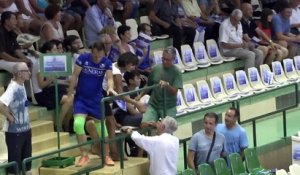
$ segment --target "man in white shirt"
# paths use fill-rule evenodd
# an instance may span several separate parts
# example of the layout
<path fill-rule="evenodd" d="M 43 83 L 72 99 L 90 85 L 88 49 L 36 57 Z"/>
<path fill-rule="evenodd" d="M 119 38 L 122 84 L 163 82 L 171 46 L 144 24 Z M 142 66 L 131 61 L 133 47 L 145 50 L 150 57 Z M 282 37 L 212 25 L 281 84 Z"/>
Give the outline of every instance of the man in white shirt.
<path fill-rule="evenodd" d="M 235 9 L 231 14 L 230 18 L 227 19 L 223 21 L 220 27 L 219 32 L 219 42 L 220 48 L 224 56 L 229 57 L 236 57 L 245 60 L 245 67 L 244 65 L 245 70 L 248 70 L 248 68 L 253 67 L 259 67 L 263 62 L 264 57 L 262 51 L 259 50 L 254 48 L 250 49 L 252 50 L 256 50 L 254 51 L 256 52 L 248 50 L 249 46 L 247 42 L 243 41 L 243 35 L 242 26 L 240 21 L 241 21 L 243 15 L 241 10 L 237 9 Z"/>
<path fill-rule="evenodd" d="M 300 6 L 300 1 L 298 0 L 291 0 L 290 4 L 292 8 L 292 14 L 290 18 L 291 28 L 291 32 L 294 34 L 298 35 L 300 32 L 300 8 L 299 10 Z"/>
<path fill-rule="evenodd" d="M 167 116 L 163 120 L 152 124 L 157 127 L 157 136 L 145 136 L 140 134 L 136 131 L 132 131 L 131 129 L 127 129 L 126 132 L 131 134 L 131 137 L 136 144 L 143 149 L 146 150 L 149 155 L 150 159 L 150 175 L 175 175 L 177 172 L 178 153 L 179 149 L 179 139 L 171 134 L 177 130 L 177 124 L 176 120 L 172 117 Z"/>

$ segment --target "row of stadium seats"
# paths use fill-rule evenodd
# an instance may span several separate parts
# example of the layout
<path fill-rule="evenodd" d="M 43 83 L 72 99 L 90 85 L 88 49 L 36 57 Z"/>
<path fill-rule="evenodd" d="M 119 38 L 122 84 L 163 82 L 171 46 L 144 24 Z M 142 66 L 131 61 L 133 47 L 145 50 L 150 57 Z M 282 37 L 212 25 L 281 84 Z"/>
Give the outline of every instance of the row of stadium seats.
<path fill-rule="evenodd" d="M 297 56 L 293 59 L 287 59 L 283 60 L 283 67 L 281 62 L 276 61 L 272 63 L 272 72 L 268 65 L 264 64 L 260 66 L 260 74 L 257 68 L 253 67 L 248 69 L 247 73 L 243 70 L 236 71 L 235 76 L 231 73 L 227 73 L 223 75 L 222 79 L 216 76 L 210 78 L 209 83 L 205 80 L 196 81 L 195 86 L 192 84 L 184 84 L 182 91 L 178 91 L 177 96 L 177 115 L 179 115 L 196 110 L 217 104 L 232 100 L 236 100 L 242 97 L 248 96 L 253 94 L 258 93 L 281 86 L 296 82 L 300 80 L 300 56 Z M 295 62 L 296 68 L 294 65 Z"/>

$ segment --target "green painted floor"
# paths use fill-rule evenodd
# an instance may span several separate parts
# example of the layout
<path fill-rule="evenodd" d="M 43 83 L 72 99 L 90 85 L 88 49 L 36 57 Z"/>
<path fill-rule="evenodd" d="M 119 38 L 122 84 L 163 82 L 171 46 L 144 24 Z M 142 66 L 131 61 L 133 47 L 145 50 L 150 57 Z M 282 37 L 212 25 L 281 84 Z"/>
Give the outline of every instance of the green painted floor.
<path fill-rule="evenodd" d="M 259 120 L 258 119 L 256 124 L 257 136 L 257 146 L 261 146 L 266 144 L 271 143 L 280 139 L 283 138 L 283 124 L 282 113 L 279 114 L 270 116 L 266 118 Z M 287 136 L 290 136 L 296 134 L 300 129 L 300 108 L 296 108 L 298 109 L 289 110 L 287 113 Z M 249 147 L 253 147 L 253 139 L 252 128 L 252 124 L 246 124 L 242 125 L 245 129 L 247 133 L 249 142 Z M 184 168 L 183 150 L 183 146 L 181 144 L 180 149 L 178 167 L 178 171 L 182 171 Z"/>

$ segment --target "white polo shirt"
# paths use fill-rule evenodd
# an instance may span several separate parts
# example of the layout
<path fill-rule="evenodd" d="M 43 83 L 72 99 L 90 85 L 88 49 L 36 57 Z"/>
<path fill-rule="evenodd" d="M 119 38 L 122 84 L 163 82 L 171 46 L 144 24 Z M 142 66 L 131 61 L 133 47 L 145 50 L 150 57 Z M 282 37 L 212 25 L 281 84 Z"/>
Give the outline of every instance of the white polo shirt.
<path fill-rule="evenodd" d="M 241 23 L 239 23 L 237 29 L 231 24 L 230 19 L 229 17 L 222 22 L 220 27 L 219 30 L 219 43 L 223 42 L 226 43 L 233 43 L 231 44 L 241 43 L 239 44 L 243 43 L 243 38 L 242 40 L 243 34 L 242 27 Z M 229 49 L 225 49 L 220 47 L 220 50 L 224 53 L 225 53 L 231 50 Z"/>
<path fill-rule="evenodd" d="M 299 24 L 300 22 L 300 8 L 299 10 L 300 6 L 296 7 L 298 8 L 293 8 L 292 10 L 292 14 L 290 18 L 290 22 L 291 26 L 293 24 Z M 299 33 L 300 32 L 300 28 L 298 28 Z"/>

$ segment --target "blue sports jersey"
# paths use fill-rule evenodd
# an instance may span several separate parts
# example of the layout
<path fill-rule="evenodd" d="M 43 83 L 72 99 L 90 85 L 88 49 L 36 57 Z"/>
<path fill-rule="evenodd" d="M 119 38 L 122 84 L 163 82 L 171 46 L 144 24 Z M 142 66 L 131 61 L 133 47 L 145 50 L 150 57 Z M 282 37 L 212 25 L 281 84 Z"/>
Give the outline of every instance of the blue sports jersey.
<path fill-rule="evenodd" d="M 89 54 L 81 54 L 77 60 L 76 59 L 76 64 L 82 68 L 78 78 L 78 82 L 76 92 L 76 96 L 79 96 L 85 98 L 102 98 L 102 84 L 104 77 L 105 74 L 107 70 L 112 70 L 112 63 L 108 58 L 104 57 L 102 59 L 99 63 L 94 63 L 92 60 L 92 54 L 87 53 Z"/>

